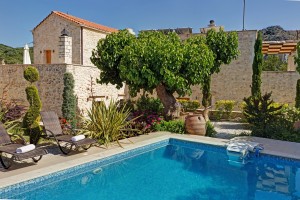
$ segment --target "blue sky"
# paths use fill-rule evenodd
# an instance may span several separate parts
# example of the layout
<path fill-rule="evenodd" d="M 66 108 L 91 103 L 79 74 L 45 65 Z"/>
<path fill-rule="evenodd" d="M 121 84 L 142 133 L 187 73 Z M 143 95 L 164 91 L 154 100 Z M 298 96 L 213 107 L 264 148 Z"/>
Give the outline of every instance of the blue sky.
<path fill-rule="evenodd" d="M 210 19 L 214 19 L 217 25 L 224 25 L 226 30 L 241 30 L 242 26 L 243 0 L 125 0 L 121 1 L 113 0 L 0 0 L 0 43 L 15 47 L 23 46 L 26 43 L 32 42 L 32 35 L 30 31 L 53 10 L 64 12 L 85 19 L 108 26 L 120 29 L 129 27 L 134 29 L 135 32 L 146 29 L 189 27 L 193 28 L 193 32 L 199 32 L 199 28 L 207 26 Z M 293 30 L 300 29 L 300 0 L 246 0 L 246 8 L 245 27 L 247 30 L 260 29 L 273 25 L 279 25 L 288 30 Z"/>

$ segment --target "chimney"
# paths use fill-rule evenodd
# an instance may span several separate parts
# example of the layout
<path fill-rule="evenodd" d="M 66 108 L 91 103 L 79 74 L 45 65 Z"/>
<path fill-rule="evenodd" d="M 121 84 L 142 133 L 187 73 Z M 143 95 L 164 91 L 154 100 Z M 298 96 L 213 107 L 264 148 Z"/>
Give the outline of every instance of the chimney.
<path fill-rule="evenodd" d="M 217 26 L 215 25 L 215 21 L 214 20 L 210 20 L 208 27 L 204 28 L 200 28 L 200 32 L 204 34 L 206 34 L 208 30 L 209 31 L 211 29 L 213 29 L 218 32 L 221 28 L 222 29 L 224 30 L 224 26 Z"/>
<path fill-rule="evenodd" d="M 215 26 L 215 21 L 214 20 L 210 20 L 210 25 L 209 23 L 208 27 L 215 27 L 216 25 Z"/>
<path fill-rule="evenodd" d="M 65 29 L 63 29 L 59 38 L 59 63 L 70 64 L 72 64 L 72 37 L 68 36 L 69 34 L 67 30 Z"/>

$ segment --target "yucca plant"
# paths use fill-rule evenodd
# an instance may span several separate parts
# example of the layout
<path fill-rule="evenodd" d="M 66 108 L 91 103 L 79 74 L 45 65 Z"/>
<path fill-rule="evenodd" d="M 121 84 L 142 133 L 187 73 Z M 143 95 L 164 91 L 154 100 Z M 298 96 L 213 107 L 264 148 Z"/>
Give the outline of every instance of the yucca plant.
<path fill-rule="evenodd" d="M 122 133 L 122 129 L 125 129 L 131 121 L 128 118 L 130 114 L 130 110 L 124 105 L 120 109 L 119 103 L 112 101 L 110 103 L 107 107 L 104 102 L 93 102 L 92 107 L 88 112 L 88 119 L 86 119 L 83 128 L 85 133 L 91 137 L 98 140 L 99 143 L 108 146 L 109 143 L 115 141 L 121 146 L 118 140 L 124 137 Z"/>

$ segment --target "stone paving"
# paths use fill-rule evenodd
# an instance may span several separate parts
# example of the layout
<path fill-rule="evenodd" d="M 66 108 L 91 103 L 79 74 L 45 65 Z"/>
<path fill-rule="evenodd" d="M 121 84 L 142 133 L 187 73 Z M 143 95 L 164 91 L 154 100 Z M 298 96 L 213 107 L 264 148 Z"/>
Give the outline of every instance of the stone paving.
<path fill-rule="evenodd" d="M 215 129 L 217 132 L 216 136 L 217 138 L 230 139 L 237 136 L 242 134 L 245 135 L 249 135 L 251 132 L 247 126 L 247 123 L 228 122 L 214 122 L 212 121 L 213 126 L 214 124 Z"/>

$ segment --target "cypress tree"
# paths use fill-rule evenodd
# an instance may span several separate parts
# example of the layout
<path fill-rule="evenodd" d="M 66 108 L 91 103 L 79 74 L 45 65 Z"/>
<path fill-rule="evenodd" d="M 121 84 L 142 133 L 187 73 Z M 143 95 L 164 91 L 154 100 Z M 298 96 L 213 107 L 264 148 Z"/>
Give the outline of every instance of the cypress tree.
<path fill-rule="evenodd" d="M 254 49 L 254 53 L 255 53 L 252 66 L 253 72 L 252 78 L 251 95 L 254 97 L 261 97 L 261 86 L 262 80 L 261 82 L 262 65 L 263 61 L 262 46 L 262 36 L 261 32 L 258 32 L 258 35 L 255 44 Z"/>
<path fill-rule="evenodd" d="M 295 106 L 295 107 L 299 109 L 300 107 L 300 79 L 297 80 L 296 91 Z"/>
<path fill-rule="evenodd" d="M 71 125 L 74 129 L 76 126 L 76 98 L 74 94 L 74 84 L 75 82 L 72 74 L 70 73 L 65 73 L 64 76 L 64 84 L 63 97 L 62 112 L 63 116 Z"/>
<path fill-rule="evenodd" d="M 295 107 L 299 109 L 300 107 L 300 79 L 298 79 L 297 82 L 296 91 L 295 106 Z M 297 56 L 295 56 L 295 64 L 297 64 L 296 69 L 299 74 L 300 72 L 300 42 L 298 42 L 297 45 Z"/>

